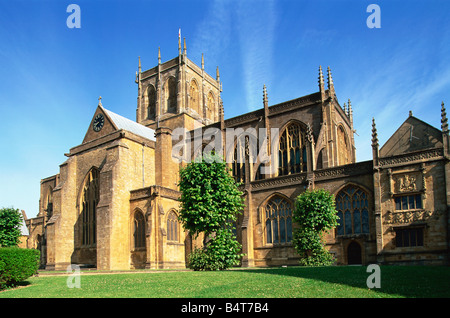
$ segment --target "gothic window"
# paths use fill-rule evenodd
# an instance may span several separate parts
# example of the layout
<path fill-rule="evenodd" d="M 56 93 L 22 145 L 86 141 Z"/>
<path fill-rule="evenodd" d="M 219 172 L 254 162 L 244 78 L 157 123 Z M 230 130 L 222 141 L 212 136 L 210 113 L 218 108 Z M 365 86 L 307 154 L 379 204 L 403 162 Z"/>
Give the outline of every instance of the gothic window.
<path fill-rule="evenodd" d="M 93 167 L 89 173 L 85 181 L 83 188 L 82 200 L 81 204 L 82 226 L 82 245 L 86 246 L 88 245 L 92 245 L 96 243 L 96 208 L 99 201 L 99 171 Z"/>
<path fill-rule="evenodd" d="M 338 149 L 339 165 L 344 165 L 350 163 L 349 154 L 349 146 L 348 139 L 344 130 L 342 126 L 339 126 L 338 131 Z"/>
<path fill-rule="evenodd" d="M 369 232 L 368 194 L 360 188 L 350 185 L 341 190 L 336 196 L 336 207 L 338 217 L 339 217 L 337 229 L 337 235 L 368 234 Z"/>
<path fill-rule="evenodd" d="M 207 101 L 206 114 L 206 118 L 211 119 L 209 120 L 214 120 L 214 115 L 215 103 L 214 96 L 211 91 L 208 94 Z"/>
<path fill-rule="evenodd" d="M 167 80 L 165 89 L 166 99 L 166 106 L 167 112 L 172 113 L 176 113 L 177 111 L 177 83 L 174 77 L 171 77 Z"/>
<path fill-rule="evenodd" d="M 134 215 L 134 227 L 133 231 L 134 241 L 134 248 L 144 248 L 146 247 L 145 238 L 145 219 L 143 213 L 139 211 L 136 211 Z"/>
<path fill-rule="evenodd" d="M 200 103 L 199 102 L 199 91 L 197 83 L 195 80 L 192 80 L 190 86 L 190 93 L 189 91 L 190 98 L 189 102 L 190 104 L 190 108 L 196 112 L 200 115 L 201 115 L 201 113 L 199 107 Z"/>
<path fill-rule="evenodd" d="M 286 175 L 303 172 L 307 170 L 307 164 L 306 143 L 305 134 L 300 125 L 296 123 L 293 123 L 286 127 L 284 130 L 280 132 L 279 150 L 278 175 Z"/>
<path fill-rule="evenodd" d="M 173 211 L 170 211 L 167 217 L 167 240 L 170 241 L 174 241 L 178 242 L 179 240 L 179 226 L 177 214 Z"/>
<path fill-rule="evenodd" d="M 285 199 L 279 196 L 275 196 L 264 206 L 265 222 L 265 236 L 267 244 L 284 244 L 292 242 L 292 204 Z"/>
<path fill-rule="evenodd" d="M 153 85 L 149 85 L 148 89 L 147 90 L 148 105 L 147 110 L 147 118 L 153 120 L 155 119 L 156 113 L 156 91 Z"/>

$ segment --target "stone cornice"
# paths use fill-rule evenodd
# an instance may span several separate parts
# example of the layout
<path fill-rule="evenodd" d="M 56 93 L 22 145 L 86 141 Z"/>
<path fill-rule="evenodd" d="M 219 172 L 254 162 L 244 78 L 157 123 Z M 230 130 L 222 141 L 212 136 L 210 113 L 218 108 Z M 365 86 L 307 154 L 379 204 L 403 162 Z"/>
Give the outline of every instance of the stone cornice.
<path fill-rule="evenodd" d="M 277 188 L 285 186 L 287 187 L 292 186 L 297 186 L 306 182 L 307 177 L 307 173 L 299 173 L 285 176 L 281 176 L 273 178 L 262 180 L 258 180 L 251 182 L 251 190 L 252 192 L 268 190 L 268 189 L 273 190 L 274 187 L 278 187 Z"/>
<path fill-rule="evenodd" d="M 355 175 L 366 174 L 371 174 L 373 169 L 373 165 L 372 161 L 365 161 L 363 162 L 357 163 L 340 166 L 329 168 L 314 171 L 314 181 L 327 180 L 331 178 L 338 178 Z"/>
<path fill-rule="evenodd" d="M 159 196 L 175 200 L 179 200 L 181 194 L 179 191 L 167 188 L 160 186 L 153 185 L 153 186 L 143 188 L 130 191 L 130 201 L 140 200 L 145 199 L 151 198 L 157 196 Z"/>
<path fill-rule="evenodd" d="M 379 163 L 380 167 L 392 166 L 409 164 L 421 162 L 429 160 L 444 159 L 443 152 L 443 148 L 432 148 L 434 149 L 429 149 L 416 152 L 387 157 L 381 158 L 379 159 Z"/>

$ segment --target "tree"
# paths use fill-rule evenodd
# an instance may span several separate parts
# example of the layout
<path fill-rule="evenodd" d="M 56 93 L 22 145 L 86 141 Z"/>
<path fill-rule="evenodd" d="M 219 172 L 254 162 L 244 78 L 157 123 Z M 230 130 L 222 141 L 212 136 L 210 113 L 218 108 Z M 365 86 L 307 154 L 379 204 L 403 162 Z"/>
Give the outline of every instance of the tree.
<path fill-rule="evenodd" d="M 243 200 L 243 194 L 238 188 L 225 162 L 219 157 L 213 154 L 206 154 L 199 160 L 192 162 L 180 171 L 180 180 L 179 185 L 181 193 L 181 202 L 179 219 L 185 229 L 189 230 L 191 234 L 196 238 L 199 234 L 204 233 L 203 248 L 192 253 L 189 262 L 192 268 L 199 270 L 225 269 L 238 264 L 241 254 L 239 254 L 241 247 L 233 233 L 234 223 L 244 207 Z"/>
<path fill-rule="evenodd" d="M 18 246 L 19 242 L 20 242 L 21 230 L 23 219 L 18 209 L 10 208 L 2 208 L 0 211 L 0 247 L 11 247 Z"/>
<path fill-rule="evenodd" d="M 335 203 L 334 196 L 327 191 L 322 189 L 308 190 L 301 194 L 296 198 L 295 207 L 293 215 L 293 220 L 298 226 L 294 233 L 293 242 L 296 249 L 301 258 L 300 265 L 310 266 L 331 265 L 334 261 L 332 255 L 325 249 L 323 240 L 324 234 L 337 225 L 338 216 L 335 207 Z"/>

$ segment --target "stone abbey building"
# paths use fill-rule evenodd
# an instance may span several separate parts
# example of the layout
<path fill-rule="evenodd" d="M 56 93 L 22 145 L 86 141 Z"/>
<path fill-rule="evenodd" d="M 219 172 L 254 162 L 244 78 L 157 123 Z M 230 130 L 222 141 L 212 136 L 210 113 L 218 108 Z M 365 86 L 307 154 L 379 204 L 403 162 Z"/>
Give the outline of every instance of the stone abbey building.
<path fill-rule="evenodd" d="M 184 268 L 189 253 L 197 244 L 177 221 L 180 194 L 177 187 L 179 168 L 184 164 L 172 160 L 172 149 L 177 141 L 172 139 L 173 131 L 180 127 L 189 130 L 215 128 L 224 133 L 229 128 L 279 130 L 277 142 L 278 164 L 271 174 L 261 174 L 261 161 L 251 159 L 245 142 L 235 142 L 230 167 L 244 194 L 246 207 L 237 222 L 237 237 L 243 247 L 242 266 L 273 266 L 298 264 L 298 257 L 292 245 L 292 214 L 295 198 L 306 189 L 323 188 L 335 195 L 340 225 L 326 235 L 327 248 L 334 254 L 337 264 L 449 264 L 449 234 L 450 216 L 448 208 L 450 203 L 449 135 L 444 104 L 441 109 L 442 129 L 433 127 L 410 114 L 382 147 L 378 143 L 376 125 L 372 125 L 373 160 L 356 162 L 351 100 L 341 105 L 338 101 L 329 67 L 326 86 L 321 67 L 319 71 L 318 91 L 269 107 L 265 86 L 261 109 L 224 120 L 219 72 L 213 77 L 204 72 L 204 61 L 199 67 L 187 57 L 185 41 L 183 49 L 179 38 L 179 55 L 163 64 L 159 53 L 158 66 L 142 72 L 140 62 L 136 78 L 138 88 L 136 122 L 107 110 L 100 100 L 81 144 L 70 149 L 65 162 L 60 165 L 59 173 L 41 180 L 39 211 L 37 217 L 25 220 L 29 231 L 28 247 L 41 249 L 42 266 L 47 269 L 65 270 L 69 264 L 81 264 L 104 270 L 139 268 Z M 197 152 L 195 138 L 191 138 L 191 152 Z"/>

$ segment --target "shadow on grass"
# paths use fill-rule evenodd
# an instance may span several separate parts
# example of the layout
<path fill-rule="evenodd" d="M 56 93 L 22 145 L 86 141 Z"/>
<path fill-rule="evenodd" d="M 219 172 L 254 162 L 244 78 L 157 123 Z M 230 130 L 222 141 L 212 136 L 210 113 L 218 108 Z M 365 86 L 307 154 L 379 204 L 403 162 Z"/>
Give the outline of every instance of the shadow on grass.
<path fill-rule="evenodd" d="M 382 293 L 389 294 L 395 297 L 418 298 L 450 298 L 450 267 L 438 266 L 380 266 L 380 276 L 381 288 L 372 288 L 372 291 Z M 297 267 L 254 269 L 248 269 L 245 271 L 277 275 L 285 275 L 308 279 L 319 280 L 325 282 L 345 285 L 358 288 L 368 289 L 367 281 L 372 271 L 367 272 L 367 266 L 332 266 L 328 267 Z"/>
<path fill-rule="evenodd" d="M 9 285 L 2 289 L 0 289 L 0 292 L 9 290 L 22 288 L 30 285 L 32 284 L 28 281 L 27 280 L 19 282 Z"/>

